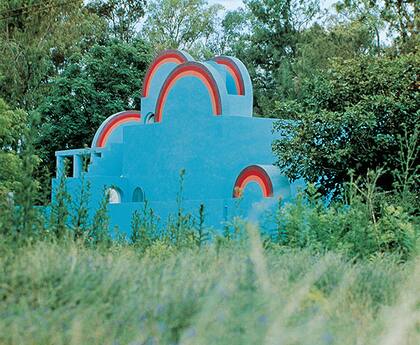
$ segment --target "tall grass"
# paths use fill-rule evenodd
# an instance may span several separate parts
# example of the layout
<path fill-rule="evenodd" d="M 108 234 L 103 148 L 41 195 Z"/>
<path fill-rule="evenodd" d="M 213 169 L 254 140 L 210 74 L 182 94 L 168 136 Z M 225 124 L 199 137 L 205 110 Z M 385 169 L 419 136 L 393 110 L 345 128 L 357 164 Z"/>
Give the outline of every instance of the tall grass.
<path fill-rule="evenodd" d="M 394 191 L 378 190 L 376 183 L 381 171 L 351 181 L 343 190 L 342 197 L 328 204 L 311 184 L 290 204 L 280 202 L 274 214 L 276 230 L 262 239 L 259 228 L 237 217 L 225 224 L 223 231 L 216 235 L 206 228 L 205 205 L 200 205 L 198 218 L 186 213 L 183 207 L 183 184 L 185 171 L 181 171 L 176 214 L 168 219 L 163 229 L 146 201 L 143 209 L 134 213 L 131 224 L 131 236 L 111 239 L 108 232 L 107 196 L 105 192 L 94 217 L 88 218 L 89 185 L 82 179 L 80 194 L 71 198 L 66 190 L 65 177 L 61 178 L 48 216 L 35 207 L 36 187 L 31 179 L 34 164 L 31 152 L 26 156 L 25 171 L 15 197 L 0 198 L 0 345 L 15 344 L 122 344 L 138 345 L 179 344 L 203 345 L 282 344 L 299 345 L 312 344 L 367 344 L 408 345 L 420 343 L 420 302 L 419 209 L 417 189 L 418 171 L 411 163 L 419 150 L 413 147 L 416 153 L 401 156 L 401 162 L 409 161 Z"/>
<path fill-rule="evenodd" d="M 402 264 L 392 255 L 376 259 L 353 262 L 340 255 L 331 252 L 324 255 L 318 255 L 306 249 L 292 249 L 276 245 L 265 248 L 256 227 L 247 224 L 247 239 L 241 242 L 229 242 L 202 247 L 177 249 L 169 244 L 157 241 L 143 252 L 134 246 L 113 244 L 109 247 L 90 247 L 75 241 L 40 241 L 12 250 L 10 246 L 0 245 L 0 344 L 132 344 L 191 344 L 195 345 L 216 344 L 379 344 L 419 344 L 420 267 L 418 258 Z"/>

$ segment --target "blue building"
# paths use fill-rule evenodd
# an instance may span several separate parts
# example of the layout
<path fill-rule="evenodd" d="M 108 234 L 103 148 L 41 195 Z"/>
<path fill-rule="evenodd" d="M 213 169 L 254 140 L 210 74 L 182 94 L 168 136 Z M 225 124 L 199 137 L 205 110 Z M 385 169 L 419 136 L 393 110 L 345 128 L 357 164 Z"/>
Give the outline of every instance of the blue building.
<path fill-rule="evenodd" d="M 74 198 L 79 197 L 82 180 L 89 181 L 91 195 L 88 208 L 94 212 L 106 191 L 109 195 L 109 212 L 111 228 L 117 226 L 122 231 L 129 232 L 132 213 L 143 207 L 143 202 L 147 199 L 149 205 L 162 220 L 178 210 L 176 200 L 180 193 L 180 172 L 184 172 L 182 188 L 182 206 L 185 211 L 197 215 L 200 205 L 204 205 L 207 225 L 220 229 L 222 224 L 236 215 L 260 217 L 276 206 L 279 197 L 287 201 L 294 195 L 295 188 L 273 163 L 275 159 L 271 149 L 272 142 L 277 134 L 272 134 L 273 120 L 252 117 L 253 91 L 248 71 L 241 61 L 235 58 L 222 56 L 203 62 L 197 62 L 187 53 L 170 49 L 158 55 L 149 68 L 144 78 L 141 102 L 141 112 L 126 111 L 112 115 L 105 120 L 98 129 L 89 148 L 56 152 L 57 164 L 57 176 L 53 181 L 53 200 L 64 165 L 65 157 L 72 159 L 72 176 L 67 176 L 66 183 L 67 189 Z M 86 172 L 82 171 L 84 157 L 89 157 L 90 161 Z"/>

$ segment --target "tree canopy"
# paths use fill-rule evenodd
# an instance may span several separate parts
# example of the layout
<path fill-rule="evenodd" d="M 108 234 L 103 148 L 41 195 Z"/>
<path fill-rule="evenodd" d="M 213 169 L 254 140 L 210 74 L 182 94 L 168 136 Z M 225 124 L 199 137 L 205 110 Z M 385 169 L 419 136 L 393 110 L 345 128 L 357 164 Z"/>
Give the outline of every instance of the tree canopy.
<path fill-rule="evenodd" d="M 89 146 L 98 127 L 109 116 L 117 112 L 129 109 L 139 109 L 141 84 L 146 69 L 151 59 L 151 53 L 148 45 L 142 39 L 129 44 L 115 39 L 104 44 L 95 45 L 84 54 L 76 54 L 71 57 L 60 75 L 52 79 L 48 86 L 49 92 L 38 106 L 37 111 L 43 120 L 39 128 L 40 133 L 37 144 L 41 149 L 39 153 L 46 162 L 53 164 L 55 151 L 62 149 Z"/>
<path fill-rule="evenodd" d="M 28 130 L 27 119 L 27 114 L 21 110 L 13 110 L 6 104 L 4 100 L 0 98 L 0 197 L 3 199 L 8 192 L 16 190 L 18 183 L 18 177 L 22 169 L 22 162 L 19 156 L 22 147 L 22 143 L 25 139 Z"/>
<path fill-rule="evenodd" d="M 147 16 L 144 28 L 145 35 L 158 50 L 166 49 L 170 48 L 175 49 L 185 49 L 200 54 L 200 51 L 206 49 L 205 47 L 217 30 L 216 23 L 217 25 L 218 14 L 222 7 L 219 5 L 208 5 L 206 0 L 153 0 L 149 2 Z"/>
<path fill-rule="evenodd" d="M 415 167 L 420 162 L 413 156 L 410 161 L 402 161 L 398 154 L 401 150 L 401 142 L 404 138 L 416 136 L 420 128 L 420 99 L 417 87 L 417 77 L 420 72 L 419 57 L 412 54 L 397 58 L 383 57 L 367 57 L 355 59 L 338 59 L 333 62 L 330 70 L 314 78 L 304 80 L 302 87 L 305 96 L 299 101 L 294 100 L 284 103 L 277 103 L 277 111 L 287 114 L 296 121 L 289 122 L 279 121 L 276 126 L 285 136 L 275 142 L 273 148 L 279 158 L 277 163 L 290 178 L 304 177 L 307 181 L 316 183 L 324 193 L 337 192 L 344 181 L 349 180 L 350 170 L 357 176 L 365 176 L 369 170 L 380 168 L 386 169 L 378 184 L 389 191 L 395 181 L 392 177 L 392 173 L 401 169 L 406 164 Z"/>

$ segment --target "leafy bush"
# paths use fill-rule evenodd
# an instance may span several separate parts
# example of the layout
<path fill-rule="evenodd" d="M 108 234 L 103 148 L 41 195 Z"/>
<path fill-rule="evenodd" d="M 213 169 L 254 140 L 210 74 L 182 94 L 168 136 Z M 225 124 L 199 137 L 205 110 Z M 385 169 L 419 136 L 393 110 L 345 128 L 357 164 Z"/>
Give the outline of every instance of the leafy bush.
<path fill-rule="evenodd" d="M 398 57 L 362 57 L 355 59 L 344 60 L 336 59 L 327 72 L 304 81 L 302 86 L 303 90 L 301 99 L 277 104 L 277 112 L 281 115 L 285 114 L 290 118 L 294 118 L 294 122 L 278 121 L 274 128 L 285 135 L 273 144 L 274 151 L 278 157 L 277 165 L 292 179 L 303 177 L 309 182 L 316 183 L 323 194 L 334 193 L 338 194 L 344 182 L 349 181 L 349 170 L 356 176 L 366 176 L 368 171 L 380 168 L 386 169 L 378 181 L 378 185 L 389 191 L 397 180 L 392 172 L 401 170 L 401 163 L 399 155 L 401 151 L 400 143 L 403 138 L 417 137 L 414 143 L 414 154 L 410 156 L 409 165 L 412 171 L 419 165 L 418 144 L 418 132 L 420 128 L 420 98 L 416 83 L 420 72 L 419 55 L 407 55 Z"/>
<path fill-rule="evenodd" d="M 345 188 L 345 200 L 338 200 L 328 203 L 317 190 L 314 185 L 309 185 L 305 193 L 299 194 L 294 202 L 283 205 L 281 201 L 276 216 L 278 228 L 276 239 L 280 244 L 292 247 L 303 248 L 311 248 L 318 252 L 333 251 L 341 251 L 353 258 L 371 258 L 384 255 L 397 254 L 402 260 L 406 260 L 415 254 L 417 242 L 420 236 L 418 218 L 400 205 L 394 203 L 395 199 L 382 192 L 376 190 L 376 187 L 371 180 L 363 189 L 359 188 L 360 181 L 348 183 Z M 369 173 L 372 180 L 378 180 L 372 177 L 373 173 Z"/>
<path fill-rule="evenodd" d="M 19 154 L 21 152 L 23 140 L 27 136 L 28 130 L 27 124 L 28 118 L 27 114 L 21 110 L 12 110 L 0 97 L 0 197 L 3 199 L 8 193 L 16 191 L 19 185 L 19 179 L 22 168 L 22 160 Z"/>

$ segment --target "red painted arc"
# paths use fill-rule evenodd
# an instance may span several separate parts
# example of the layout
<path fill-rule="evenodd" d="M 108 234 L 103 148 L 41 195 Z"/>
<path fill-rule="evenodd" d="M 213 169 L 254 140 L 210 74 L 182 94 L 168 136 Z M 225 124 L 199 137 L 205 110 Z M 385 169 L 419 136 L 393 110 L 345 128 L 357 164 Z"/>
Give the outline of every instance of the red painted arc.
<path fill-rule="evenodd" d="M 217 64 L 225 66 L 226 70 L 227 70 L 234 80 L 235 85 L 237 92 L 238 95 L 243 95 L 245 94 L 245 90 L 243 78 L 241 72 L 239 68 L 233 60 L 227 57 L 216 57 L 214 60 Z"/>
<path fill-rule="evenodd" d="M 168 76 L 163 85 L 158 97 L 155 112 L 155 122 L 161 122 L 163 110 L 165 105 L 168 94 L 177 81 L 185 77 L 195 77 L 201 80 L 208 90 L 212 107 L 213 114 L 217 116 L 222 114 L 222 109 L 221 98 L 217 84 L 210 72 L 205 66 L 194 62 L 189 62 L 179 66 Z"/>
<path fill-rule="evenodd" d="M 158 55 L 149 67 L 145 75 L 143 84 L 142 97 L 148 97 L 150 88 L 150 83 L 157 70 L 163 65 L 167 63 L 175 63 L 179 65 L 188 61 L 187 57 L 181 52 L 176 50 L 167 50 Z"/>
<path fill-rule="evenodd" d="M 140 121 L 141 117 L 141 114 L 137 112 L 131 112 L 127 111 L 120 114 L 116 116 L 107 123 L 101 131 L 96 142 L 96 147 L 104 147 L 108 139 L 113 131 L 121 125 L 128 122 Z"/>
<path fill-rule="evenodd" d="M 264 197 L 269 197 L 273 196 L 273 186 L 270 178 L 266 171 L 261 167 L 256 165 L 252 165 L 242 170 L 236 180 L 233 191 L 233 197 L 236 198 L 240 197 L 242 195 L 242 191 L 246 188 L 247 184 L 251 182 L 256 182 L 260 187 L 262 191 Z"/>

